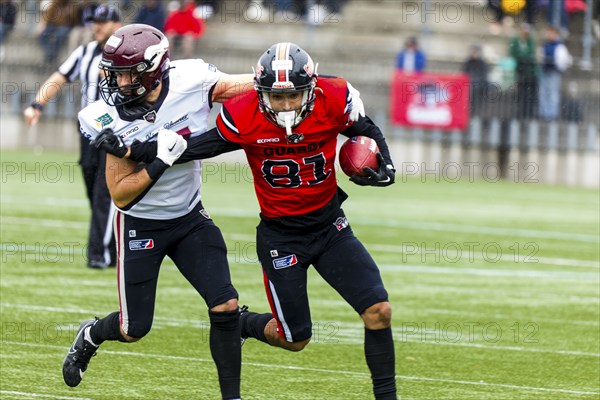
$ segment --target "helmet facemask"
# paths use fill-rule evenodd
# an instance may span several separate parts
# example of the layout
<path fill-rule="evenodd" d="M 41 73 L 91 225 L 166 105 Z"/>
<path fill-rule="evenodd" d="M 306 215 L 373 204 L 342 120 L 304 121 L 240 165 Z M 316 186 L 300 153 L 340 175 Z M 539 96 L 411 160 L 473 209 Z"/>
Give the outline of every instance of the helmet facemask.
<path fill-rule="evenodd" d="M 259 87 L 256 88 L 259 100 L 259 107 L 264 114 L 271 122 L 280 127 L 285 129 L 288 136 L 292 134 L 291 130 L 299 125 L 313 110 L 315 97 L 314 90 L 315 85 L 313 80 L 310 88 L 302 90 L 291 89 L 285 90 L 265 90 Z M 277 111 L 272 108 L 270 97 L 270 93 L 285 93 L 302 92 L 302 98 L 300 107 L 291 110 L 283 111 Z"/>
<path fill-rule="evenodd" d="M 148 68 L 148 62 L 143 62 L 131 67 L 126 67 L 104 66 L 101 62 L 101 68 L 104 72 L 106 78 L 100 84 L 102 99 L 111 106 L 120 105 L 134 104 L 142 102 L 149 92 L 142 83 L 144 73 Z M 117 76 L 120 74 L 129 74 L 129 84 L 121 86 L 119 86 Z"/>

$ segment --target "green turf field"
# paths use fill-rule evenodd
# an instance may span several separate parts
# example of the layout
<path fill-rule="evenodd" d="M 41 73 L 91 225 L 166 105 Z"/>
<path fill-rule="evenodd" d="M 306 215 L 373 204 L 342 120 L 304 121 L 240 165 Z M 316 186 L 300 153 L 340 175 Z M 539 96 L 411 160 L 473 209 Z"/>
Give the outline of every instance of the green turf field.
<path fill-rule="evenodd" d="M 393 326 L 396 343 L 397 382 L 401 399 L 600 399 L 600 336 L 599 191 L 518 183 L 425 182 L 401 179 L 390 188 L 359 188 L 344 180 L 340 184 L 351 196 L 344 206 L 352 227 L 379 264 L 394 308 Z M 209 353 L 207 309 L 201 299 L 168 260 L 161 271 L 153 331 L 136 344 L 103 343 L 80 386 L 72 390 L 63 383 L 60 366 L 80 321 L 97 315 L 101 317 L 118 309 L 115 269 L 101 271 L 86 269 L 84 257 L 89 213 L 75 154 L 16 152 L 1 153 L 1 327 L 0 398 L 103 399 L 219 399 L 215 368 Z M 251 340 L 243 346 L 242 391 L 245 399 L 372 399 L 369 374 L 363 356 L 361 319 L 311 270 L 309 286 L 314 324 L 313 342 L 301 353 L 289 353 Z M 240 293 L 240 302 L 259 312 L 269 311 L 253 244 L 258 210 L 248 170 L 211 163 L 207 165 L 202 199 L 226 238 L 234 283 Z"/>

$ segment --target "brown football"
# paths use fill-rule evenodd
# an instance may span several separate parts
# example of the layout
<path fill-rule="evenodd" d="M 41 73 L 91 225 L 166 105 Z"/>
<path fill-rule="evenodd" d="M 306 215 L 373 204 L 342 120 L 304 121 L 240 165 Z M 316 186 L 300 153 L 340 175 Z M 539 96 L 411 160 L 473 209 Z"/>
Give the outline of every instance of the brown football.
<path fill-rule="evenodd" d="M 364 167 L 369 167 L 375 170 L 378 168 L 379 163 L 376 155 L 379 151 L 376 142 L 371 138 L 364 136 L 357 136 L 349 139 L 342 145 L 339 151 L 339 163 L 343 172 L 350 177 L 354 175 L 365 176 Z"/>

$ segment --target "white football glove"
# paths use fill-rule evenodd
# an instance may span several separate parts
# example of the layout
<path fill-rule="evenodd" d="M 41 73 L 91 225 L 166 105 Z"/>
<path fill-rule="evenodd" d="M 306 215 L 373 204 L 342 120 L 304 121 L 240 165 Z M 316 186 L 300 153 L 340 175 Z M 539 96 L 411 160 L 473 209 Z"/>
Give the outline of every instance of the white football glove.
<path fill-rule="evenodd" d="M 183 153 L 187 147 L 187 141 L 182 136 L 171 130 L 166 129 L 162 129 L 158 132 L 157 141 L 157 157 L 170 167 Z"/>
<path fill-rule="evenodd" d="M 352 109 L 350 113 L 349 117 L 351 121 L 356 122 L 361 116 L 364 117 L 365 115 L 365 110 L 364 105 L 360 97 L 360 92 L 353 87 L 348 81 L 347 84 L 350 95 L 350 100 L 352 104 Z"/>

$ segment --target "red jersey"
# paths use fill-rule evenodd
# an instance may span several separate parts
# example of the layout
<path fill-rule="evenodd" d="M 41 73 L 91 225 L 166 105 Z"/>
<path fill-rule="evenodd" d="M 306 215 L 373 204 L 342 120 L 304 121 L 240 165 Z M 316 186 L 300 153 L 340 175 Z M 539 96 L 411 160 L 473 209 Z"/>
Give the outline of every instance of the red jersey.
<path fill-rule="evenodd" d="M 259 109 L 257 93 L 252 91 L 227 101 L 223 106 L 216 123 L 218 131 L 224 139 L 240 145 L 245 152 L 253 175 L 255 188 L 262 214 L 268 218 L 275 218 L 307 214 L 325 206 L 337 192 L 337 184 L 334 167 L 338 134 L 350 126 L 349 117 L 347 83 L 343 78 L 318 78 L 315 90 L 316 97 L 313 111 L 292 132 L 303 135 L 303 140 L 297 143 L 288 143 L 285 128 L 278 127 L 264 117 Z"/>

